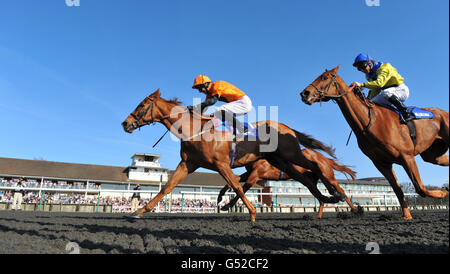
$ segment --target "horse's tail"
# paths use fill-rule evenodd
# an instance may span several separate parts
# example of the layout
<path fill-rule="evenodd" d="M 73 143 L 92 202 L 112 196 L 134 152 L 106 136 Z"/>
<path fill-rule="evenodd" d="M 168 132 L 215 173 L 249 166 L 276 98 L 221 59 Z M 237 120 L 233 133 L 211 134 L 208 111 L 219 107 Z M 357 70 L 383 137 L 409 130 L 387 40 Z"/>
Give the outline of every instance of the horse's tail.
<path fill-rule="evenodd" d="M 330 159 L 329 159 L 332 163 L 332 168 L 335 170 L 348 175 L 352 178 L 352 180 L 353 182 L 356 178 L 356 172 L 351 169 L 347 166 L 345 165 L 341 165 L 337 164 L 334 160 Z"/>
<path fill-rule="evenodd" d="M 335 149 L 324 144 L 318 140 L 317 140 L 306 134 L 300 132 L 293 129 L 300 144 L 301 144 L 308 148 L 313 149 L 317 149 L 321 150 L 325 152 L 335 159 L 336 159 L 335 153 Z"/>

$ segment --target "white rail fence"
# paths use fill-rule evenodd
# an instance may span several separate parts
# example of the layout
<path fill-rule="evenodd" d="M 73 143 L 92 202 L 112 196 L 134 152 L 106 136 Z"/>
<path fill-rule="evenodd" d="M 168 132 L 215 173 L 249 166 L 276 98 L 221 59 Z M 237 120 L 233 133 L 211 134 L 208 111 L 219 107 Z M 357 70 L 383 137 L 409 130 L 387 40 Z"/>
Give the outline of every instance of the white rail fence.
<path fill-rule="evenodd" d="M 245 194 L 250 197 L 257 196 L 261 197 L 267 195 L 271 196 L 274 203 L 272 206 L 258 206 L 260 212 L 313 212 L 318 210 L 319 202 L 309 193 L 257 193 L 249 192 Z M 177 196 L 181 195 L 181 202 L 174 204 L 169 193 L 155 208 L 155 212 L 188 213 L 211 213 L 220 212 L 219 208 L 222 204 L 214 207 L 202 206 L 195 207 L 185 205 L 185 197 L 200 196 L 212 196 L 216 197 L 220 192 L 201 192 L 183 191 Z M 160 191 L 150 190 L 124 190 L 98 189 L 45 188 L 43 187 L 26 187 L 22 189 L 26 192 L 38 192 L 40 199 L 39 207 L 35 210 L 41 210 L 43 203 L 44 193 L 73 193 L 89 195 L 97 195 L 96 211 L 98 211 L 101 194 L 114 193 L 131 196 L 133 193 L 150 194 L 150 198 Z M 395 204 L 388 204 L 387 201 L 398 200 L 394 194 L 377 194 L 364 192 L 348 194 L 350 199 L 367 198 L 380 201 L 378 205 L 360 205 L 369 210 L 391 210 L 399 207 Z M 314 205 L 290 205 L 280 206 L 276 200 L 283 197 L 304 198 L 314 198 Z M 350 209 L 347 204 L 325 204 L 325 211 L 337 211 L 341 210 L 345 211 Z M 112 212 L 117 213 L 130 212 L 132 207 L 128 204 L 112 204 Z M 230 211 L 237 212 L 246 212 L 246 208 L 238 206 Z M 229 198 L 224 200 L 226 202 L 236 195 L 234 192 L 228 192 L 224 194 Z M 8 190 L 13 191 L 17 189 L 16 187 L 0 186 L 0 190 Z M 417 197 L 417 193 L 406 193 L 405 196 Z M 448 206 L 441 204 L 442 208 L 448 208 Z M 419 208 L 415 204 L 414 208 Z M 423 207 L 418 209 L 427 209 Z"/>

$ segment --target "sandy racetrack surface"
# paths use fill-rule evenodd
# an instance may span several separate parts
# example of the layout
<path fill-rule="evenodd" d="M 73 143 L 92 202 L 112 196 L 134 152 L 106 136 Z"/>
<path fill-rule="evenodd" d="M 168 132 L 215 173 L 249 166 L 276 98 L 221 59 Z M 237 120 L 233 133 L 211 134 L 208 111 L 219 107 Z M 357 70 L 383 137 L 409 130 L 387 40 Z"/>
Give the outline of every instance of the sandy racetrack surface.
<path fill-rule="evenodd" d="M 125 214 L 111 214 L 24 212 L 0 211 L 0 253 L 67 253 L 74 250 L 68 243 L 73 242 L 78 244 L 80 254 L 97 253 L 125 253 L 192 254 L 206 253 L 235 254 L 259 254 L 348 253 L 368 253 L 365 246 L 370 242 L 377 242 L 380 253 L 449 253 L 449 212 L 445 210 L 440 211 L 412 211 L 413 221 L 402 220 L 400 212 L 367 212 L 361 217 L 351 217 L 350 213 L 324 213 L 324 218 L 320 221 L 311 214 L 257 214 L 255 226 L 250 223 L 248 214 L 148 214 L 142 219 L 131 222 L 123 218 Z"/>

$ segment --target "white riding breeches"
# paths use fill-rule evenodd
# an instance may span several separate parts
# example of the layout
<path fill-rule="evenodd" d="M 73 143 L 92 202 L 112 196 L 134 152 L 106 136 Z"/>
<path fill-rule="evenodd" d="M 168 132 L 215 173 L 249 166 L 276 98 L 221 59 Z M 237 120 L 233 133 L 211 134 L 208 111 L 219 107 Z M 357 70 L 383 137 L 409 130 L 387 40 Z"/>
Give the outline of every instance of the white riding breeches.
<path fill-rule="evenodd" d="M 381 105 L 388 106 L 392 106 L 392 105 L 388 100 L 392 95 L 396 96 L 399 100 L 399 101 L 403 102 L 407 100 L 409 96 L 409 89 L 405 84 L 401 84 L 401 85 L 394 87 L 387 88 L 382 90 L 378 95 L 374 97 L 371 101 Z"/>
<path fill-rule="evenodd" d="M 241 99 L 228 103 L 225 104 L 217 108 L 216 108 L 215 112 L 219 112 L 222 110 L 235 114 L 238 116 L 243 115 L 251 111 L 252 107 L 252 103 L 249 97 L 244 95 Z"/>

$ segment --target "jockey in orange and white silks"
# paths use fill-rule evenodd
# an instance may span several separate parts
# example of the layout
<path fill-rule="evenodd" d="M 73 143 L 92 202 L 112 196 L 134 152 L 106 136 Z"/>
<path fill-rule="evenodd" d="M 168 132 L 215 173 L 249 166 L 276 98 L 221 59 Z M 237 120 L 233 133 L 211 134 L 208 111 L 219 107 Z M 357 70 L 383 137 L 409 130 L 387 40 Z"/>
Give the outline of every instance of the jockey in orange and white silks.
<path fill-rule="evenodd" d="M 406 106 L 402 103 L 407 100 L 409 96 L 409 88 L 404 83 L 404 79 L 393 66 L 389 63 L 376 62 L 366 54 L 360 53 L 355 59 L 353 66 L 365 74 L 368 81 L 364 83 L 354 82 L 351 84 L 360 87 L 364 87 L 370 89 L 368 96 L 370 100 L 381 105 L 387 106 L 394 105 L 401 113 L 405 121 L 413 120 L 414 115 L 408 112 Z"/>
<path fill-rule="evenodd" d="M 227 103 L 217 108 L 214 115 L 223 121 L 227 120 L 233 124 L 234 131 L 234 135 L 236 135 L 236 128 L 238 128 L 240 133 L 243 133 L 248 130 L 235 116 L 245 115 L 252 110 L 252 103 L 249 97 L 242 91 L 230 83 L 223 81 L 216 81 L 212 83 L 209 77 L 205 75 L 200 75 L 195 78 L 194 83 L 192 88 L 206 94 L 206 98 L 205 101 L 195 108 L 199 107 L 203 110 L 219 101 Z M 188 106 L 188 109 L 193 109 L 193 106 Z"/>

